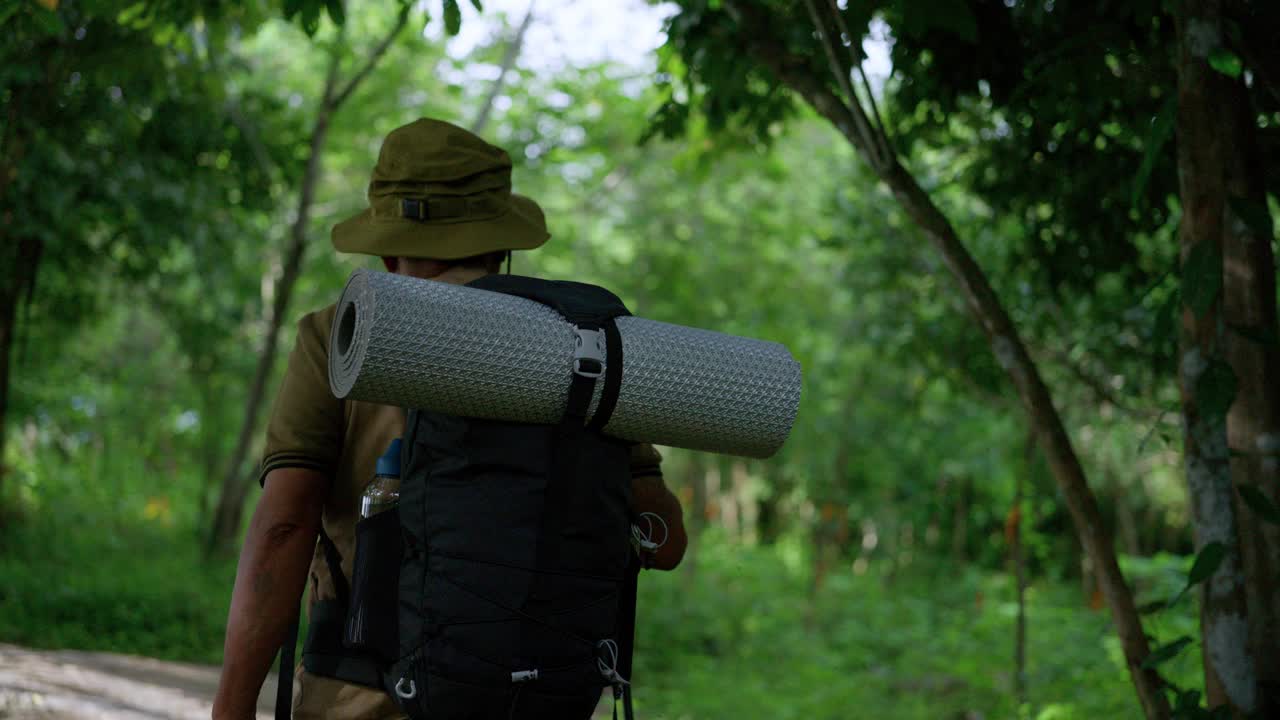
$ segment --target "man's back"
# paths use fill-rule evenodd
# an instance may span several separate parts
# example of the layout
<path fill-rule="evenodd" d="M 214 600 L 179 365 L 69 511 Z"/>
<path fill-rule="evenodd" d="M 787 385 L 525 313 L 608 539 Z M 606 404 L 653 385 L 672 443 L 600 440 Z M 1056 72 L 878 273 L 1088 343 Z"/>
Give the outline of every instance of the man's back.
<path fill-rule="evenodd" d="M 245 538 L 228 620 L 223 673 L 213 717 L 250 718 L 256 694 L 293 617 L 304 585 L 309 586 L 311 606 L 338 595 L 327 552 L 345 579 L 351 577 L 360 494 L 373 477 L 378 456 L 405 430 L 403 408 L 339 400 L 330 393 L 328 378 L 329 338 L 335 309 L 331 307 L 306 315 L 298 324 L 297 338 L 270 419 L 262 469 L 264 491 Z M 449 123 L 423 119 L 392 131 L 384 142 L 368 188 L 369 208 L 333 227 L 333 244 L 339 251 L 379 255 L 390 272 L 460 285 L 498 270 L 512 250 L 535 249 L 549 238 L 541 209 L 531 200 L 511 192 L 511 161 L 506 152 Z M 297 718 L 395 718 L 403 716 L 387 694 L 299 670 L 293 708 Z M 662 515 L 671 532 L 667 544 L 653 557 L 652 566 L 666 569 L 677 565 L 686 545 L 679 503 L 662 482 L 657 451 L 645 444 L 630 448 L 633 512 L 648 511 Z M 332 539 L 332 547 L 316 543 L 317 535 Z"/>

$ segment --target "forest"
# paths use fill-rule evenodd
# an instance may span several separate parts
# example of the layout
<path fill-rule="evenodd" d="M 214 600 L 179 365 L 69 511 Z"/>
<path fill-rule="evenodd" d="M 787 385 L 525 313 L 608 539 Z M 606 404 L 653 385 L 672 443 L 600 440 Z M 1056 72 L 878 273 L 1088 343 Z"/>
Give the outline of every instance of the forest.
<path fill-rule="evenodd" d="M 665 481 L 682 503 L 691 546 L 679 569 L 641 574 L 633 690 L 638 718 L 920 718 L 1057 720 L 1280 717 L 1280 369 L 1275 220 L 1280 211 L 1280 3 L 1223 0 L 0 0 L 0 646 L 111 652 L 219 666 L 238 551 L 257 498 L 265 425 L 302 314 L 333 303 L 354 268 L 382 269 L 376 258 L 337 253 L 329 228 L 366 207 L 365 190 L 383 136 L 418 117 L 440 118 L 467 128 L 511 153 L 515 189 L 543 206 L 552 239 L 513 258 L 514 273 L 597 283 L 616 292 L 639 317 L 784 343 L 804 368 L 801 406 L 786 446 L 768 461 L 661 448 Z M 21 688 L 6 687 L 0 660 L 0 717 L 22 717 Z"/>

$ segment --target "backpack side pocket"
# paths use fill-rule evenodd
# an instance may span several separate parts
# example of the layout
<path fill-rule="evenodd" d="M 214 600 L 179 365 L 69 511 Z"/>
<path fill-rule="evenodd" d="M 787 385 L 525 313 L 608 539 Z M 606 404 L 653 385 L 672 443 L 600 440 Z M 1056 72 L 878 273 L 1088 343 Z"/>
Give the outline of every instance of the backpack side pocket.
<path fill-rule="evenodd" d="M 403 550 L 399 514 L 393 509 L 359 521 L 355 529 L 356 543 L 350 601 L 343 639 L 344 647 L 369 653 L 386 664 L 398 657 L 398 581 Z"/>

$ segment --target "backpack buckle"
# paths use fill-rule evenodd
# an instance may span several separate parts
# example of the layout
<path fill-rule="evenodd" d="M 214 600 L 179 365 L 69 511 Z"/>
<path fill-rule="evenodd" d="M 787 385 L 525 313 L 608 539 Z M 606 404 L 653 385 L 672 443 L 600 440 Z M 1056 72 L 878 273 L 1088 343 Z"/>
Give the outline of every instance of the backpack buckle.
<path fill-rule="evenodd" d="M 539 679 L 539 672 L 537 668 L 532 670 L 516 671 L 511 673 L 511 678 L 513 683 L 520 683 Z"/>
<path fill-rule="evenodd" d="M 577 339 L 573 356 L 574 364 L 574 374 L 588 378 L 595 379 L 601 377 L 605 373 L 606 361 L 605 338 L 604 333 L 599 330 L 585 329 L 575 326 L 575 331 Z"/>

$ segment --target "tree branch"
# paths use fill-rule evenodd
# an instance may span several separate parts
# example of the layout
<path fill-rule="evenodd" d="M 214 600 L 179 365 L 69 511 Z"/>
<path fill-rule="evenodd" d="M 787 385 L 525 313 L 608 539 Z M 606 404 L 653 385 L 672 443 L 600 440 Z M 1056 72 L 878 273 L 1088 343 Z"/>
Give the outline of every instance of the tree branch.
<path fill-rule="evenodd" d="M 893 150 L 891 140 L 876 103 L 859 54 L 856 45 L 857 37 L 850 32 L 835 0 L 828 0 L 829 9 L 843 38 L 848 38 L 850 44 L 845 46 L 849 56 L 850 67 L 856 70 L 864 88 L 871 111 L 871 117 L 874 121 L 873 127 L 877 140 L 884 157 L 893 157 L 897 155 Z"/>
<path fill-rule="evenodd" d="M 373 70 L 387 51 L 392 43 L 407 23 L 410 5 L 406 5 L 399 14 L 397 21 L 393 27 L 376 46 L 366 62 L 346 84 L 332 96 L 326 91 L 325 101 L 331 109 L 336 109 L 342 105 L 359 85 Z M 332 66 L 330 71 L 337 71 Z"/>
<path fill-rule="evenodd" d="M 506 78 L 513 68 L 522 48 L 525 35 L 534 17 L 534 2 L 531 2 L 523 19 L 507 45 L 500 66 L 500 73 L 491 86 L 470 129 L 474 134 L 479 135 L 487 124 L 494 104 L 505 83 Z"/>
<path fill-rule="evenodd" d="M 833 34 L 822 18 L 814 0 L 805 0 L 805 4 L 827 58 L 832 74 L 846 97 L 847 103 L 841 102 L 847 114 L 853 123 L 853 128 L 865 155 L 878 172 L 887 166 L 865 112 L 853 88 L 847 68 L 843 67 L 839 59 L 834 46 Z"/>

